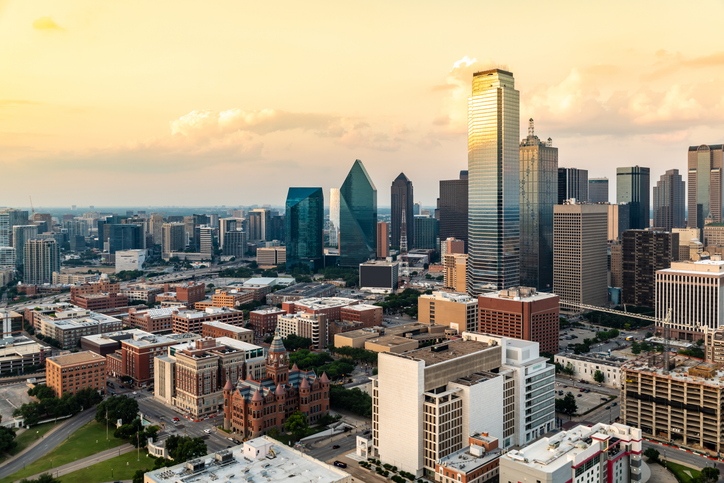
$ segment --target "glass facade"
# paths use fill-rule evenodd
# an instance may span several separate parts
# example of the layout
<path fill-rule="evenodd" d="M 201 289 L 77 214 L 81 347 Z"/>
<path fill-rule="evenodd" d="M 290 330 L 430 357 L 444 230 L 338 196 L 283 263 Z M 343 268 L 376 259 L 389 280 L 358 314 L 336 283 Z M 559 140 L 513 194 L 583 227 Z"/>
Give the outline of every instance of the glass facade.
<path fill-rule="evenodd" d="M 344 267 L 351 267 L 358 268 L 359 264 L 376 257 L 377 201 L 377 191 L 363 164 L 360 160 L 356 160 L 340 189 L 340 265 Z"/>
<path fill-rule="evenodd" d="M 519 247 L 520 243 L 519 218 L 520 189 L 519 170 L 519 93 L 514 87 L 514 79 L 511 73 L 498 69 L 475 73 L 473 78 L 472 95 L 468 101 L 468 242 L 467 289 L 472 295 L 519 285 Z"/>
<path fill-rule="evenodd" d="M 597 203 L 605 203 L 609 202 L 609 184 L 607 178 L 593 178 L 588 180 L 588 202 L 592 204 Z"/>
<path fill-rule="evenodd" d="M 636 166 L 634 167 L 625 167 L 617 168 L 617 203 L 627 203 L 630 207 L 630 229 L 648 229 L 650 222 L 650 168 Z"/>
<path fill-rule="evenodd" d="M 439 183 L 439 198 L 437 203 L 438 211 L 437 215 L 439 222 L 439 232 L 441 240 L 445 240 L 448 238 L 454 238 L 465 241 L 465 251 L 467 254 L 468 230 L 468 171 L 461 171 L 459 179 L 449 180 L 441 180 Z"/>
<path fill-rule="evenodd" d="M 439 250 L 439 240 L 438 219 L 433 218 L 422 215 L 414 216 L 414 223 L 416 236 L 414 248 L 423 249 L 432 249 Z"/>
<path fill-rule="evenodd" d="M 724 221 L 723 205 L 724 191 L 724 185 L 722 181 L 722 170 L 724 159 L 724 145 L 702 145 L 689 147 L 688 156 L 688 227 L 693 228 L 704 228 L 708 217 L 712 223 L 720 223 Z"/>
<path fill-rule="evenodd" d="M 412 182 L 402 172 L 391 185 L 391 247 L 400 248 L 402 215 L 402 211 L 405 210 L 407 246 L 410 247 L 416 246 L 414 242 L 415 238 L 414 211 L 413 188 Z"/>
<path fill-rule="evenodd" d="M 143 226 L 132 224 L 114 224 L 108 226 L 109 230 L 109 253 L 113 254 L 117 251 L 121 250 L 140 249 L 145 248 L 145 243 L 143 230 Z"/>
<path fill-rule="evenodd" d="M 589 185 L 588 180 L 588 171 L 584 169 L 572 168 L 558 168 L 558 204 L 563 204 L 567 200 L 574 199 L 580 202 L 587 202 L 589 197 L 588 190 Z"/>
<path fill-rule="evenodd" d="M 313 270 L 322 266 L 324 251 L 323 235 L 324 223 L 324 200 L 322 188 L 293 187 L 289 189 L 286 201 L 286 263 L 287 271 L 298 265 L 304 265 Z"/>
<path fill-rule="evenodd" d="M 553 212 L 558 196 L 558 150 L 541 141 L 532 133 L 520 143 L 520 285 L 534 287 L 540 292 L 551 291 L 553 284 Z"/>
<path fill-rule="evenodd" d="M 674 228 L 685 228 L 685 183 L 682 178 L 677 169 L 667 171 L 660 179 L 657 184 L 653 189 L 654 227 L 670 231 Z"/>

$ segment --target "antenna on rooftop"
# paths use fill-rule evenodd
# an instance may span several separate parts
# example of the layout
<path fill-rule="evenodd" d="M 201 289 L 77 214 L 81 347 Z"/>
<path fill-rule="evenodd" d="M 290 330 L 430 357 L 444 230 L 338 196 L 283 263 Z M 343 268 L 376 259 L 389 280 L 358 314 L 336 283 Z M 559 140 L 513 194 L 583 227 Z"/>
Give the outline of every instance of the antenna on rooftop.
<path fill-rule="evenodd" d="M 534 137 L 534 122 L 533 118 L 530 118 L 529 121 L 528 133 L 528 137 Z"/>

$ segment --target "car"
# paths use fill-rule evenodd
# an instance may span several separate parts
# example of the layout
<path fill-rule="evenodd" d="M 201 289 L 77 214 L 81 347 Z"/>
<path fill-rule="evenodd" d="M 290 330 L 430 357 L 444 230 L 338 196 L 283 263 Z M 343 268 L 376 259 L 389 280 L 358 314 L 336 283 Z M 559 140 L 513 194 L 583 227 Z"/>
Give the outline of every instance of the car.
<path fill-rule="evenodd" d="M 212 431 L 211 430 L 207 428 L 208 429 L 204 429 L 203 432 L 207 434 L 208 434 Z"/>
<path fill-rule="evenodd" d="M 558 393 L 559 395 L 563 395 L 565 393 L 561 390 L 559 390 Z"/>
<path fill-rule="evenodd" d="M 332 449 L 339 449 L 340 447 L 340 445 L 334 445 L 333 444 Z"/>
<path fill-rule="evenodd" d="M 565 388 L 569 387 L 567 385 L 563 385 L 564 389 Z"/>
<path fill-rule="evenodd" d="M 605 409 L 610 409 L 611 408 L 610 404 L 609 406 L 606 406 Z"/>
<path fill-rule="evenodd" d="M 602 387 L 602 384 L 600 383 L 599 382 L 598 387 Z"/>
<path fill-rule="evenodd" d="M 577 396 L 578 397 L 579 397 L 583 396 L 579 393 Z"/>
<path fill-rule="evenodd" d="M 591 389 L 585 389 L 584 393 L 585 392 L 586 393 L 590 393 L 591 391 Z"/>
<path fill-rule="evenodd" d="M 173 420 L 177 422 L 180 421 L 180 418 L 176 417 L 173 417 Z"/>
<path fill-rule="evenodd" d="M 601 401 L 606 401 L 609 399 L 606 397 L 601 397 Z"/>
<path fill-rule="evenodd" d="M 617 402 L 614 402 L 610 405 L 613 407 L 617 406 Z"/>
<path fill-rule="evenodd" d="M 584 392 L 587 390 L 584 388 L 580 388 L 579 392 Z"/>
<path fill-rule="evenodd" d="M 233 440 L 235 439 L 231 437 L 227 437 L 228 440 L 232 442 L 236 442 Z"/>
<path fill-rule="evenodd" d="M 343 462 L 336 460 L 338 461 L 334 461 L 334 466 L 341 468 L 346 468 L 347 466 L 347 464 Z"/>
<path fill-rule="evenodd" d="M 134 391 L 132 394 L 135 395 L 137 395 L 137 392 Z"/>

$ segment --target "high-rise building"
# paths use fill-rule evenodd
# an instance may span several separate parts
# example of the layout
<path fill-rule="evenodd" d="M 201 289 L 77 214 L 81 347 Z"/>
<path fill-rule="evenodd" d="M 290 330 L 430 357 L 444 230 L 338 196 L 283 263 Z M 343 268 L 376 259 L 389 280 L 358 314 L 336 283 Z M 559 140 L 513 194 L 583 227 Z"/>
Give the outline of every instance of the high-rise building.
<path fill-rule="evenodd" d="M 389 226 L 387 222 L 377 222 L 377 259 L 386 259 L 389 255 Z"/>
<path fill-rule="evenodd" d="M 142 226 L 135 224 L 113 224 L 109 226 L 109 253 L 112 254 L 119 250 L 141 249 L 145 248 L 145 239 Z"/>
<path fill-rule="evenodd" d="M 553 282 L 553 208 L 557 200 L 557 191 L 558 149 L 553 147 L 551 138 L 546 142 L 541 141 L 534 133 L 533 119 L 530 119 L 528 136 L 520 142 L 520 279 L 520 283 L 528 287 L 533 287 L 540 291 L 551 291 Z"/>
<path fill-rule="evenodd" d="M 267 209 L 253 209 L 248 213 L 249 231 L 249 240 L 256 241 L 264 241 L 271 240 L 271 212 Z"/>
<path fill-rule="evenodd" d="M 52 215 L 47 213 L 33 213 L 32 221 L 40 223 L 45 223 L 45 231 L 52 231 L 53 223 Z M 39 234 L 44 232 L 39 229 Z"/>
<path fill-rule="evenodd" d="M 205 225 L 199 227 L 199 252 L 211 256 L 214 252 L 213 240 L 214 238 L 213 234 L 214 230 L 212 227 Z"/>
<path fill-rule="evenodd" d="M 441 235 L 441 257 L 447 254 L 465 254 L 465 241 L 453 238 L 448 238 L 443 240 Z"/>
<path fill-rule="evenodd" d="M 442 256 L 444 268 L 444 287 L 460 293 L 466 293 L 466 271 L 467 255 L 459 253 L 448 253 Z"/>
<path fill-rule="evenodd" d="M 554 265 L 553 292 L 559 296 L 561 300 L 590 305 L 605 305 L 608 299 L 607 280 L 607 223 L 608 209 L 606 205 L 566 204 L 554 206 Z"/>
<path fill-rule="evenodd" d="M 186 235 L 184 223 L 165 223 L 162 227 L 162 253 L 164 258 L 171 257 L 170 253 L 183 251 L 186 245 Z"/>
<path fill-rule="evenodd" d="M 649 227 L 650 215 L 650 168 L 635 166 L 633 167 L 623 167 L 617 168 L 617 203 L 627 203 L 630 208 L 630 229 L 645 229 Z"/>
<path fill-rule="evenodd" d="M 678 234 L 674 233 L 646 230 L 629 230 L 623 233 L 621 246 L 622 250 L 622 275 L 623 279 L 622 292 L 622 303 L 646 307 L 653 307 L 655 299 L 655 284 L 656 272 L 670 267 L 678 254 Z"/>
<path fill-rule="evenodd" d="M 436 291 L 431 294 L 424 294 L 419 297 L 418 302 L 418 320 L 420 323 L 433 325 L 445 325 L 455 330 L 460 334 L 467 331 L 473 332 L 478 330 L 478 299 L 463 293 L 453 293 Z"/>
<path fill-rule="evenodd" d="M 224 236 L 224 242 L 223 255 L 234 256 L 238 259 L 242 258 L 246 255 L 247 249 L 247 243 L 246 232 L 238 230 L 226 232 Z"/>
<path fill-rule="evenodd" d="M 7 268 L 15 268 L 17 256 L 15 248 L 11 247 L 0 247 L 0 268 L 6 269 Z"/>
<path fill-rule="evenodd" d="M 611 241 L 620 240 L 621 234 L 630 228 L 630 206 L 625 203 L 621 204 L 611 204 L 607 205 L 608 213 L 608 240 Z"/>
<path fill-rule="evenodd" d="M 374 184 L 361 161 L 356 160 L 340 189 L 340 266 L 357 268 L 360 264 L 376 256 L 377 206 L 377 192 Z"/>
<path fill-rule="evenodd" d="M 441 180 L 439 184 L 439 197 L 437 202 L 439 226 L 440 235 L 441 239 L 453 238 L 463 240 L 466 252 L 467 250 L 468 232 L 468 171 L 461 171 L 459 179 L 449 180 Z"/>
<path fill-rule="evenodd" d="M 586 202 L 588 199 L 588 170 L 573 168 L 558 168 L 558 204 L 564 204 L 566 200 L 574 199 L 578 202 Z"/>
<path fill-rule="evenodd" d="M 431 217 L 420 215 L 414 216 L 414 223 L 408 223 L 408 226 L 415 226 L 415 241 L 414 248 L 419 249 L 430 249 L 439 250 L 439 225 L 437 219 Z"/>
<path fill-rule="evenodd" d="M 331 246 L 338 246 L 339 242 L 340 216 L 340 192 L 339 188 L 331 188 L 330 191 L 329 213 L 330 225 L 330 233 L 329 237 Z"/>
<path fill-rule="evenodd" d="M 684 228 L 686 225 L 685 209 L 686 205 L 685 183 L 682 178 L 677 169 L 669 170 L 662 176 L 653 189 L 653 226 L 658 229 L 670 231 L 674 228 Z"/>
<path fill-rule="evenodd" d="M 287 271 L 300 264 L 308 267 L 312 271 L 322 266 L 324 254 L 324 200 L 322 188 L 293 187 L 289 189 L 286 201 L 286 261 Z"/>
<path fill-rule="evenodd" d="M 519 247 L 520 243 L 519 214 L 520 201 L 519 150 L 519 93 L 514 87 L 513 74 L 499 69 L 493 69 L 473 74 L 472 94 L 468 101 L 468 152 L 469 202 L 467 288 L 471 295 L 519 285 L 520 275 Z"/>
<path fill-rule="evenodd" d="M 162 245 L 163 235 L 163 225 L 165 222 L 162 214 L 151 214 L 149 221 L 149 230 L 152 236 L 154 246 L 155 245 Z"/>
<path fill-rule="evenodd" d="M 403 209 L 405 212 L 405 229 L 407 241 L 407 247 L 411 247 L 415 246 L 415 241 L 414 213 L 413 186 L 411 181 L 406 177 L 404 173 L 400 173 L 391 186 L 391 246 L 399 248 L 402 230 Z"/>
<path fill-rule="evenodd" d="M 239 226 L 237 226 L 237 218 L 221 218 L 219 221 L 220 226 L 219 231 L 219 246 L 222 250 L 224 249 L 225 235 L 228 232 L 237 230 L 237 228 L 242 228 Z"/>
<path fill-rule="evenodd" d="M 707 219 L 714 223 L 720 223 L 724 221 L 722 217 L 722 202 L 724 185 L 721 174 L 723 167 L 724 145 L 710 145 L 690 146 L 688 150 L 688 218 L 687 226 L 691 228 L 704 228 Z"/>
<path fill-rule="evenodd" d="M 597 203 L 609 203 L 609 183 L 608 178 L 604 177 L 602 178 L 590 178 L 588 181 L 588 203 L 594 204 Z"/>
<path fill-rule="evenodd" d="M 24 246 L 26 241 L 37 237 L 38 233 L 38 225 L 17 225 L 13 227 L 13 244 L 16 254 L 16 266 L 21 267 L 24 263 Z"/>
<path fill-rule="evenodd" d="M 619 242 L 615 242 L 610 245 L 610 286 L 621 288 L 623 287 L 623 261 L 622 244 Z"/>
<path fill-rule="evenodd" d="M 23 210 L 19 210 L 11 208 L 0 209 L 0 247 L 13 247 L 13 227 L 19 225 L 28 225 L 28 212 Z"/>
<path fill-rule="evenodd" d="M 37 284 L 50 283 L 52 279 L 52 273 L 60 271 L 59 252 L 58 245 L 54 239 L 30 239 L 25 242 L 24 248 L 24 274 L 23 281 L 27 284 Z"/>

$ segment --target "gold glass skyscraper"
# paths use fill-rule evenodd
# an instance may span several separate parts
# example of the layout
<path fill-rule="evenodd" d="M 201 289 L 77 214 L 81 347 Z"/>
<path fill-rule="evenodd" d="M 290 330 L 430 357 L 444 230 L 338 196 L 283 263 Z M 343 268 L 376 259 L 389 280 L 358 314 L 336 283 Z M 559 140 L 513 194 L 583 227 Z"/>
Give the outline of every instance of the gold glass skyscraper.
<path fill-rule="evenodd" d="M 469 190 L 467 288 L 471 295 L 519 285 L 520 270 L 519 247 L 520 243 L 519 210 L 520 187 L 519 180 L 519 92 L 515 90 L 513 74 L 499 69 L 475 73 L 473 79 L 472 94 L 468 101 L 468 186 Z"/>

